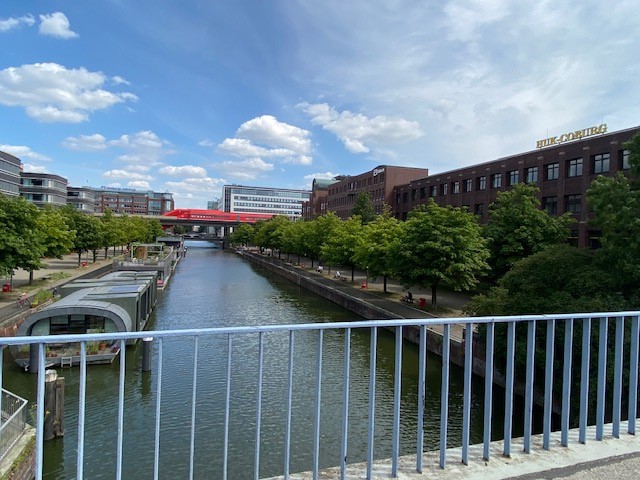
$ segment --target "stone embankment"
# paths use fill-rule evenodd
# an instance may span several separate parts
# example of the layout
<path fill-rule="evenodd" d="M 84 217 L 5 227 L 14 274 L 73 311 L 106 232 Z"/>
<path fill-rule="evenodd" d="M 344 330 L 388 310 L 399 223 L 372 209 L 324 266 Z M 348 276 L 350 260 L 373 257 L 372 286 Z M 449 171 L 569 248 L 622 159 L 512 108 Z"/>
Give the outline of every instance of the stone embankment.
<path fill-rule="evenodd" d="M 351 282 L 343 282 L 333 279 L 330 275 L 298 267 L 278 258 L 249 251 L 241 251 L 242 256 L 253 264 L 287 279 L 305 289 L 345 308 L 368 320 L 383 319 L 412 319 L 439 318 L 434 315 L 391 298 L 387 298 L 354 286 Z M 464 368 L 465 350 L 465 323 L 451 325 L 450 338 L 450 362 Z M 486 361 L 485 346 L 477 335 L 473 335 L 472 356 L 472 371 L 476 375 L 484 378 Z M 443 325 L 427 325 L 427 350 L 441 356 L 443 345 Z M 419 327 L 404 327 L 403 338 L 415 344 L 419 344 Z M 504 388 L 506 381 L 503 373 L 494 367 L 493 383 Z M 544 394 L 540 389 L 534 388 L 534 403 L 543 406 Z M 524 382 L 515 382 L 514 390 L 517 394 L 524 395 Z M 560 402 L 554 400 L 553 410 L 560 414 Z"/>

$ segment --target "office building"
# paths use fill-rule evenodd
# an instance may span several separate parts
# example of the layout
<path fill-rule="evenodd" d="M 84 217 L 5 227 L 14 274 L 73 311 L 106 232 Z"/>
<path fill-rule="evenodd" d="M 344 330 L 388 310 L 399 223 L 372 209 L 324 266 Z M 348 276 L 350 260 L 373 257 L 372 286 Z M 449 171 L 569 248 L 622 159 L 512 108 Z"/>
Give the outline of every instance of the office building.
<path fill-rule="evenodd" d="M 258 213 L 264 214 L 283 215 L 293 219 L 300 218 L 302 213 L 302 204 L 309 199 L 311 192 L 307 190 L 302 190 L 234 185 L 225 185 L 223 188 L 221 210 L 225 212 Z"/>
<path fill-rule="evenodd" d="M 20 159 L 5 152 L 0 151 L 0 193 L 6 195 L 15 197 L 20 195 L 20 174 L 22 167 Z"/>
<path fill-rule="evenodd" d="M 57 175 L 47 173 L 21 172 L 20 185 L 19 190 L 20 196 L 40 207 L 46 205 L 59 206 L 63 206 L 67 204 L 67 179 Z"/>

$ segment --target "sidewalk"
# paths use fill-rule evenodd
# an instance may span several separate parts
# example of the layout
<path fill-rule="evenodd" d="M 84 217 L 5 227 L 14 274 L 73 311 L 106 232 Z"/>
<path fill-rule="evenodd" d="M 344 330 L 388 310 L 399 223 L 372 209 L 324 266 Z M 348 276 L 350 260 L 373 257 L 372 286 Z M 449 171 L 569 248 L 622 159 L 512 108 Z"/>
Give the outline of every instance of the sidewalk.
<path fill-rule="evenodd" d="M 19 269 L 13 272 L 13 288 L 11 292 L 0 292 L 0 327 L 8 320 L 21 314 L 29 313 L 29 308 L 16 308 L 17 302 L 22 293 L 26 292 L 30 301 L 39 290 L 50 290 L 80 277 L 90 276 L 96 271 L 111 265 L 114 251 L 110 249 L 106 259 L 103 250 L 99 252 L 95 263 L 92 262 L 92 254 L 88 259 L 83 255 L 82 260 L 87 265 L 78 267 L 78 254 L 65 255 L 60 259 L 43 259 L 46 267 L 33 272 L 33 285 L 28 285 L 30 272 Z M 10 283 L 9 277 L 2 277 L 0 281 L 2 285 Z"/>

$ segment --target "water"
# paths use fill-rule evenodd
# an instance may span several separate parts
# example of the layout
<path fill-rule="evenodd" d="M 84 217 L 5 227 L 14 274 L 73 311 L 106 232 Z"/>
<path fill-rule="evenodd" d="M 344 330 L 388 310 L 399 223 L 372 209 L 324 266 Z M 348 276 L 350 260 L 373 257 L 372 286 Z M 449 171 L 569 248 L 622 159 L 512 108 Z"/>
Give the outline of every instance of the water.
<path fill-rule="evenodd" d="M 278 277 L 253 267 L 238 256 L 202 242 L 190 243 L 187 257 L 181 262 L 157 306 L 148 328 L 159 330 L 226 326 L 351 321 L 361 318 Z M 160 478 L 188 478 L 189 470 L 195 339 L 185 338 L 163 342 L 160 461 Z M 227 354 L 227 336 L 199 338 L 198 345 L 194 478 L 222 478 L 223 435 Z M 123 479 L 153 478 L 158 345 L 154 345 L 153 372 L 141 373 L 141 345 L 127 349 L 124 424 Z M 258 379 L 258 334 L 234 338 L 232 348 L 231 413 L 228 449 L 229 479 L 253 478 Z M 84 470 L 86 479 L 115 478 L 116 466 L 119 364 L 88 367 L 87 385 Z M 283 474 L 285 410 L 288 374 L 288 333 L 265 334 L 261 414 L 260 477 Z M 318 340 L 318 333 L 296 332 L 294 346 L 295 365 L 292 410 L 291 472 L 309 470 L 313 467 L 314 417 Z M 340 465 L 344 332 L 326 331 L 323 339 L 321 428 L 319 468 Z M 370 338 L 368 330 L 352 332 L 348 462 L 358 462 L 366 460 Z M 77 414 L 79 369 L 65 369 L 60 373 L 66 378 L 65 437 L 45 443 L 45 479 L 76 479 L 77 445 Z M 394 355 L 394 335 L 380 330 L 377 353 L 375 431 L 375 458 L 391 457 Z M 401 425 L 401 453 L 414 453 L 416 441 L 418 347 L 405 343 L 403 354 Z M 440 357 L 427 357 L 427 395 L 425 407 L 426 448 L 438 448 L 440 408 Z M 459 445 L 462 425 L 462 370 L 452 367 L 449 400 L 449 445 Z M 4 387 L 34 402 L 35 376 L 22 373 L 6 355 L 4 365 Z M 483 382 L 474 378 L 472 405 L 472 442 L 481 442 Z M 493 429 L 498 438 L 501 434 L 501 422 L 496 418 Z"/>

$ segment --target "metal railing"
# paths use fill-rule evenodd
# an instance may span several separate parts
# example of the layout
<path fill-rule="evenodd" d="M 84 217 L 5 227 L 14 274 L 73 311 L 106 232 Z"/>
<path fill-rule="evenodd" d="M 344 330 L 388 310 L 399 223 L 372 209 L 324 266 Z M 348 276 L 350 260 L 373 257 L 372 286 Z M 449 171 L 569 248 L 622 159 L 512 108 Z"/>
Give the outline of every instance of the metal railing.
<path fill-rule="evenodd" d="M 6 390 L 2 389 L 1 396 L 0 419 L 0 460 L 3 459 L 23 433 L 27 426 L 27 400 L 16 395 Z"/>
<path fill-rule="evenodd" d="M 346 478 L 350 421 L 349 402 L 352 356 L 352 332 L 363 330 L 370 332 L 368 376 L 369 388 L 366 446 L 366 476 L 371 479 L 374 460 L 374 443 L 382 441 L 376 435 L 374 418 L 378 413 L 376 390 L 376 371 L 379 331 L 384 328 L 395 331 L 392 428 L 390 437 L 383 440 L 391 444 L 391 475 L 397 477 L 400 452 L 401 399 L 403 371 L 403 333 L 408 329 L 418 330 L 418 386 L 414 394 L 417 407 L 415 438 L 415 470 L 422 473 L 425 447 L 425 419 L 429 419 L 425 410 L 427 343 L 427 327 L 442 325 L 442 339 L 439 439 L 439 466 L 444 469 L 450 459 L 448 427 L 451 347 L 450 331 L 452 324 L 464 324 L 466 333 L 462 346 L 464 357 L 461 456 L 454 461 L 468 464 L 470 460 L 471 393 L 473 367 L 484 364 L 482 458 L 490 461 L 492 434 L 492 416 L 500 415 L 504 417 L 503 455 L 511 455 L 514 412 L 514 385 L 523 374 L 524 408 L 522 412 L 524 453 L 532 450 L 534 395 L 534 372 L 537 387 L 543 390 L 542 449 L 550 449 L 554 404 L 559 404 L 561 445 L 568 446 L 571 414 L 579 428 L 579 442 L 602 440 L 605 435 L 605 419 L 611 419 L 613 437 L 619 437 L 621 422 L 626 413 L 628 433 L 635 434 L 638 398 L 639 311 L 619 312 L 528 316 L 387 320 L 250 327 L 234 327 L 111 334 L 64 335 L 2 339 L 5 345 L 36 344 L 38 349 L 36 478 L 42 478 L 45 368 L 45 347 L 47 343 L 80 342 L 83 346 L 92 341 L 106 339 L 120 341 L 116 458 L 116 478 L 122 478 L 123 441 L 124 436 L 125 340 L 153 337 L 157 351 L 153 373 L 156 383 L 154 425 L 148 425 L 155 433 L 153 478 L 160 478 L 160 422 L 163 391 L 169 379 L 163 377 L 163 369 L 171 360 L 163 355 L 163 345 L 171 339 L 193 338 L 193 356 L 190 405 L 185 407 L 191 410 L 189 458 L 189 478 L 194 478 L 195 435 L 199 367 L 198 356 L 207 337 L 217 337 L 226 347 L 226 381 L 219 385 L 225 400 L 222 450 L 220 456 L 223 479 L 231 475 L 228 469 L 229 417 L 234 408 L 230 398 L 232 372 L 231 355 L 238 337 L 250 335 L 257 337 L 257 377 L 254 433 L 255 449 L 244 456 L 253 458 L 253 478 L 259 478 L 261 455 L 261 432 L 263 383 L 270 377 L 264 361 L 267 346 L 264 335 L 279 332 L 288 343 L 280 342 L 283 352 L 288 350 L 283 444 L 284 456 L 282 474 L 288 479 L 292 455 L 292 391 L 294 387 L 294 345 L 301 332 L 315 332 L 315 365 L 305 372 L 315 383 L 314 415 L 310 416 L 313 439 L 311 470 L 315 479 L 319 473 L 319 453 L 321 446 L 321 403 L 326 390 L 323 381 L 323 337 L 333 330 L 340 331 L 344 338 L 341 378 L 334 387 L 342 392 L 341 438 L 329 440 L 340 445 L 341 477 Z M 81 348 L 78 412 L 77 478 L 83 478 L 85 440 L 86 348 Z M 505 379 L 504 412 L 495 412 L 494 366 Z M 587 438 L 588 419 L 595 423 L 595 439 Z M 572 410 L 571 396 L 577 394 L 578 416 Z M 535 358 L 544 356 L 543 365 L 536 365 Z M 479 344 L 485 347 L 483 353 L 473 351 Z M 542 326 L 543 334 L 536 335 L 536 326 Z M 472 341 L 482 331 L 482 342 Z M 596 377 L 590 381 L 591 372 L 595 367 Z M 623 399 L 628 411 L 622 412 Z M 579 371 L 572 366 L 579 361 Z"/>

